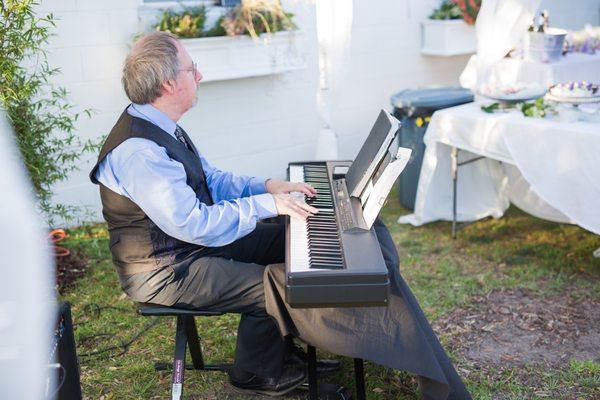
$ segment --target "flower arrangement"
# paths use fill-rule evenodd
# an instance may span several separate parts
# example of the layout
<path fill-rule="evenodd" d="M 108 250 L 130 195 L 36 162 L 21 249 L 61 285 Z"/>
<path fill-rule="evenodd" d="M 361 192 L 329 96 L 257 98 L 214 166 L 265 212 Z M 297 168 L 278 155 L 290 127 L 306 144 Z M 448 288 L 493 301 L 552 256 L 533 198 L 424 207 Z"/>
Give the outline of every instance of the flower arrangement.
<path fill-rule="evenodd" d="M 481 0 L 452 0 L 459 8 L 461 11 L 462 17 L 465 22 L 470 25 L 474 25 L 481 5 Z"/>
<path fill-rule="evenodd" d="M 441 4 L 439 8 L 435 9 L 429 18 L 436 20 L 463 19 L 467 24 L 472 25 L 475 23 L 481 4 L 481 0 L 444 0 Z"/>
<path fill-rule="evenodd" d="M 204 26 L 206 18 L 206 10 L 204 6 L 199 7 L 187 8 L 178 13 L 168 9 L 163 12 L 161 19 L 155 27 L 158 31 L 164 31 L 172 33 L 180 38 L 195 38 L 204 36 Z"/>
<path fill-rule="evenodd" d="M 218 19 L 215 25 L 209 29 L 205 30 L 206 15 L 207 11 L 204 6 L 187 8 L 183 8 L 183 11 L 177 12 L 165 9 L 160 20 L 154 27 L 157 30 L 170 32 L 181 38 L 193 38 L 219 36 L 249 35 L 255 38 L 263 33 L 271 33 L 297 29 L 292 20 L 293 14 L 283 11 L 279 1 L 273 0 L 245 0 L 235 7 L 231 9 Z"/>
<path fill-rule="evenodd" d="M 565 40 L 566 50 L 570 52 L 579 52 L 593 54 L 597 51 L 600 51 L 600 27 L 587 26 L 582 30 L 569 32 Z"/>
<path fill-rule="evenodd" d="M 278 31 L 292 30 L 297 28 L 292 21 L 293 14 L 284 11 L 278 1 L 266 0 L 246 0 L 226 14 L 222 22 L 223 27 L 229 36 L 245 34 L 255 37 L 263 33 L 274 33 Z"/>

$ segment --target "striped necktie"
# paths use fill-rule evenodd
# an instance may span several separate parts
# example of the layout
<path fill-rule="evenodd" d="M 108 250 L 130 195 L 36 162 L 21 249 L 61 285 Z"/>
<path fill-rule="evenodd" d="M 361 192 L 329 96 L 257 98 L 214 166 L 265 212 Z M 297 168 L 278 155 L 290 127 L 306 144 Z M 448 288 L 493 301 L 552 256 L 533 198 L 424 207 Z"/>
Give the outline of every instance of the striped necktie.
<path fill-rule="evenodd" d="M 197 152 L 191 147 L 191 145 L 186 138 L 186 135 L 181 127 L 178 124 L 176 127 L 175 134 L 176 138 L 185 145 L 187 149 L 198 156 Z M 200 202 L 201 201 L 209 205 L 214 204 L 208 185 L 207 185 L 205 173 L 203 168 L 201 168 L 202 179 L 202 183 L 204 190 L 205 195 L 206 193 L 206 198 L 200 198 Z"/>
<path fill-rule="evenodd" d="M 176 138 L 185 145 L 188 149 L 189 150 L 191 150 L 191 147 L 185 138 L 184 134 L 183 133 L 183 129 L 179 126 L 177 124 L 176 128 L 175 133 Z"/>

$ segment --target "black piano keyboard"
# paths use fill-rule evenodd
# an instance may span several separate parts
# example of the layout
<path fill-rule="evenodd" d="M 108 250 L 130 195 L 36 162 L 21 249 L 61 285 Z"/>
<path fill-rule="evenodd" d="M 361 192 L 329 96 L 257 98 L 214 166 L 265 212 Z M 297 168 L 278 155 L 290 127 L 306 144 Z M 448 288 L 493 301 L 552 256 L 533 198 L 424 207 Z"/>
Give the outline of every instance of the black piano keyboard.
<path fill-rule="evenodd" d="M 341 246 L 341 242 L 337 225 L 333 199 L 326 165 L 304 165 L 304 181 L 314 187 L 317 192 L 317 196 L 313 198 L 306 198 L 306 203 L 320 210 L 317 214 L 307 218 L 307 230 L 308 236 L 310 268 L 329 269 L 344 269 L 344 263 Z"/>

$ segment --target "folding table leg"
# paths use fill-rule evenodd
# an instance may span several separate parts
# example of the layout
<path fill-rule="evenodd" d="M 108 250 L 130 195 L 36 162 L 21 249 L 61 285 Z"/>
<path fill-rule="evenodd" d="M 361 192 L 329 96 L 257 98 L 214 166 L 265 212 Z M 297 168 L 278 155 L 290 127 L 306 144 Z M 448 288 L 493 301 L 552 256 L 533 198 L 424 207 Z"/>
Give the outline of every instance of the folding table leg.
<path fill-rule="evenodd" d="M 358 400 L 365 400 L 366 398 L 365 388 L 364 375 L 364 365 L 362 359 L 354 358 L 354 367 L 357 397 Z"/>
<path fill-rule="evenodd" d="M 453 212 L 452 225 L 452 238 L 456 240 L 456 233 L 457 211 L 457 189 L 458 155 L 458 149 L 455 147 L 451 147 L 451 172 L 453 184 L 453 201 L 452 208 Z"/>
<path fill-rule="evenodd" d="M 316 347 L 308 345 L 307 350 L 308 381 L 309 391 L 309 400 L 318 400 L 318 390 L 316 372 Z"/>
<path fill-rule="evenodd" d="M 183 393 L 183 384 L 185 368 L 185 362 L 187 342 L 187 336 L 184 318 L 178 315 L 177 320 L 175 347 L 173 365 L 171 400 L 180 400 Z"/>

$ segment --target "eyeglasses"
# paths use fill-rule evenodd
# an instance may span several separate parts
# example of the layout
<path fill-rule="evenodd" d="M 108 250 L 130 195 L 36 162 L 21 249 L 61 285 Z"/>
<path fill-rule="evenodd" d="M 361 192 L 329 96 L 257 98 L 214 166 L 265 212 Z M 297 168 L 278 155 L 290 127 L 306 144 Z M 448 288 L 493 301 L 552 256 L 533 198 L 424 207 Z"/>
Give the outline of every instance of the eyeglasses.
<path fill-rule="evenodd" d="M 197 70 L 197 64 L 194 62 L 192 62 L 192 64 L 191 68 L 183 69 L 178 70 L 180 71 L 184 71 L 193 72 L 191 73 L 195 74 Z"/>

